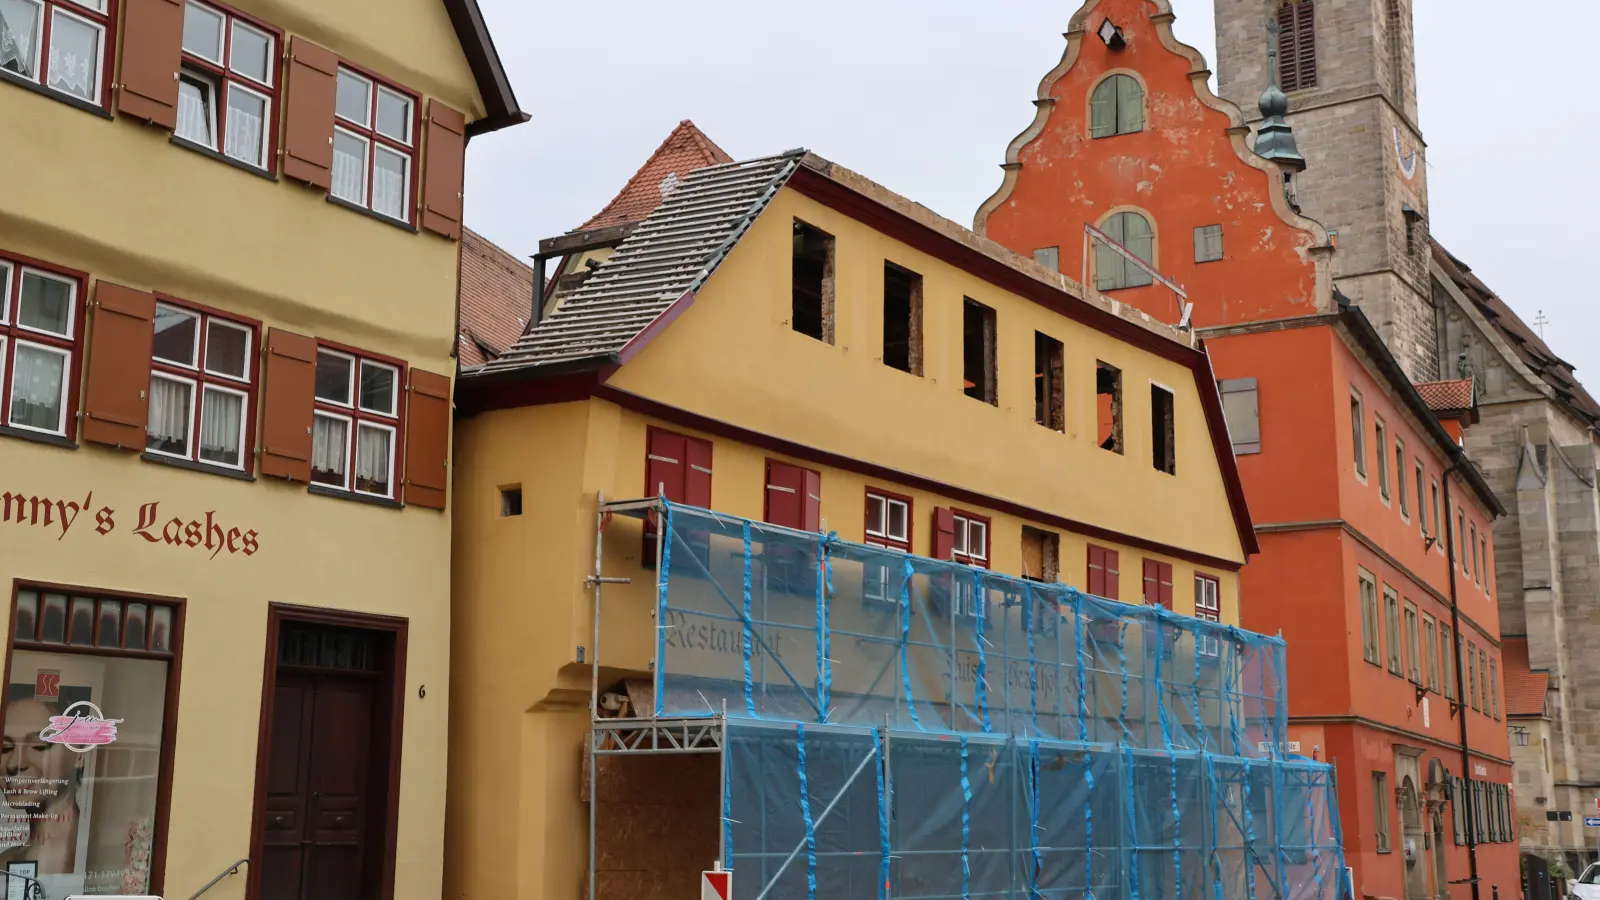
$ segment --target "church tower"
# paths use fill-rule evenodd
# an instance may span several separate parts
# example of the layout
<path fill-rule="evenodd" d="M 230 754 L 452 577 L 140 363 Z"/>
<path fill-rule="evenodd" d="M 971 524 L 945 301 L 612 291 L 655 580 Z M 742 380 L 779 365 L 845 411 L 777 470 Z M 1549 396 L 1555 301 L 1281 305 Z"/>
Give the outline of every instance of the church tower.
<path fill-rule="evenodd" d="M 1254 130 L 1262 125 L 1257 101 L 1268 82 L 1269 42 L 1276 40 L 1278 83 L 1289 99 L 1289 119 L 1308 166 L 1294 181 L 1299 208 L 1335 233 L 1334 279 L 1338 289 L 1366 312 L 1415 383 L 1440 378 L 1430 283 L 1426 169 L 1416 104 L 1412 0 L 1215 0 L 1219 94 L 1239 106 Z"/>

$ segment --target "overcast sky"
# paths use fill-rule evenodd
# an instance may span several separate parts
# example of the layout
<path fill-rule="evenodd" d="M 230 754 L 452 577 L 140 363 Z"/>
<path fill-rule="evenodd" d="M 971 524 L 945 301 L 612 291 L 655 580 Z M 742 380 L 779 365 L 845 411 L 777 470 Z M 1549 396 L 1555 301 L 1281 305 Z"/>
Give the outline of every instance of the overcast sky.
<path fill-rule="evenodd" d="M 1062 56 L 1064 32 L 1078 0 L 810 0 L 804 4 L 751 0 L 612 0 L 602 5 L 524 0 L 479 0 L 530 124 L 473 140 L 469 154 L 466 224 L 519 256 L 531 256 L 539 240 L 572 229 L 602 207 L 681 119 L 691 119 L 735 158 L 761 156 L 803 145 L 965 225 L 997 185 L 1006 144 L 1032 120 L 1037 82 Z M 1600 305 L 1593 302 L 1600 252 L 1588 246 L 1588 213 L 1600 200 L 1600 178 L 1591 155 L 1600 137 L 1592 96 L 1577 76 L 1591 58 L 1590 38 L 1600 27 L 1600 4 L 1561 0 L 1521 22 L 1497 0 L 1415 0 L 1420 123 L 1427 141 L 1432 233 L 1531 323 L 1543 309 L 1546 341 L 1600 392 Z M 1215 61 L 1211 0 L 1173 0 L 1177 35 Z"/>

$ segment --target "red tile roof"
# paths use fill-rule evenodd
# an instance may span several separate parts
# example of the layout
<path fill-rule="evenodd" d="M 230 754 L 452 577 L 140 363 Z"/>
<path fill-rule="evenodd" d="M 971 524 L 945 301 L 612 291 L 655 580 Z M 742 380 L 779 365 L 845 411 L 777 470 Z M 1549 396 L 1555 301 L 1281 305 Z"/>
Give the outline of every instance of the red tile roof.
<path fill-rule="evenodd" d="M 517 339 L 526 327 L 532 304 L 534 274 L 532 267 L 469 229 L 464 229 L 461 245 L 460 300 L 460 330 L 458 336 L 458 360 L 461 367 L 480 365 L 504 353 Z"/>
<path fill-rule="evenodd" d="M 684 179 L 691 172 L 704 167 L 733 162 L 732 158 L 708 138 L 689 120 L 683 120 L 629 180 L 618 194 L 598 213 L 583 224 L 578 230 L 587 230 L 642 220 L 662 202 L 662 183 Z"/>
<path fill-rule="evenodd" d="M 1414 386 L 1432 411 L 1443 411 L 1469 409 L 1474 405 L 1473 392 L 1473 381 L 1469 379 L 1419 383 Z"/>
<path fill-rule="evenodd" d="M 1507 716 L 1541 716 L 1546 714 L 1546 696 L 1549 680 L 1549 673 L 1532 671 L 1530 667 L 1527 640 L 1523 638 L 1505 638 L 1502 644 L 1505 705 Z"/>

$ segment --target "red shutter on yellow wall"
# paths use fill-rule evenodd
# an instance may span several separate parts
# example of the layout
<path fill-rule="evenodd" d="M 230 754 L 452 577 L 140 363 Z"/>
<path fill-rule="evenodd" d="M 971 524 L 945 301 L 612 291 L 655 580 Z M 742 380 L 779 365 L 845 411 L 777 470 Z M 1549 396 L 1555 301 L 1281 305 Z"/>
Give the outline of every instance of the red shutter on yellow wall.
<path fill-rule="evenodd" d="M 673 432 L 651 428 L 647 437 L 647 449 L 645 497 L 659 496 L 675 502 L 684 502 L 683 485 L 683 471 L 685 464 L 685 436 Z"/>
<path fill-rule="evenodd" d="M 1119 590 L 1118 551 L 1107 549 L 1102 550 L 1104 565 L 1104 593 L 1101 595 L 1108 599 L 1119 599 Z"/>
<path fill-rule="evenodd" d="M 315 380 L 316 342 L 312 338 L 273 328 L 267 346 L 262 405 L 261 439 L 262 445 L 261 470 L 263 476 L 306 482 L 310 481 Z"/>
<path fill-rule="evenodd" d="M 801 527 L 807 531 L 821 531 L 820 512 L 821 501 L 820 490 L 820 473 L 810 470 L 802 470 L 803 475 L 802 486 L 803 517 Z"/>
<path fill-rule="evenodd" d="M 1103 596 L 1105 589 L 1105 576 L 1104 549 L 1095 545 L 1087 545 L 1087 592 L 1093 595 Z"/>
<path fill-rule="evenodd" d="M 406 458 L 405 503 L 436 509 L 445 509 L 449 474 L 449 451 L 452 420 L 450 399 L 451 385 L 448 377 L 412 368 L 409 372 L 409 400 L 406 429 Z"/>
<path fill-rule="evenodd" d="M 1143 560 L 1142 598 L 1145 605 L 1159 605 L 1160 592 L 1159 561 L 1148 559 Z"/>
<path fill-rule="evenodd" d="M 943 561 L 950 561 L 953 555 L 954 521 L 954 515 L 952 509 L 940 507 L 933 510 L 933 523 L 932 554 L 933 558 Z"/>
<path fill-rule="evenodd" d="M 431 98 L 427 108 L 427 133 L 425 175 L 423 189 L 422 227 L 453 239 L 460 239 L 464 183 L 465 131 L 465 118 L 463 114 Z"/>
<path fill-rule="evenodd" d="M 684 486 L 683 501 L 689 505 L 708 509 L 712 508 L 712 446 L 709 441 L 691 437 L 685 439 L 686 447 L 686 465 L 684 469 Z"/>
<path fill-rule="evenodd" d="M 117 109 L 122 114 L 144 119 L 169 130 L 175 128 L 178 97 L 178 73 L 181 57 L 184 3 L 180 0 L 125 0 L 122 49 L 118 85 Z"/>
<path fill-rule="evenodd" d="M 154 295 L 102 281 L 97 283 L 85 381 L 83 436 L 86 440 L 132 450 L 142 450 L 145 444 L 155 303 Z"/>
<path fill-rule="evenodd" d="M 332 146 L 338 63 L 334 54 L 297 36 L 292 39 L 286 87 L 285 114 L 283 133 L 283 175 L 326 190 L 331 186 Z"/>
<path fill-rule="evenodd" d="M 770 523 L 796 529 L 803 528 L 804 507 L 803 502 L 804 474 L 800 467 L 770 459 L 766 463 L 766 499 L 765 520 Z"/>

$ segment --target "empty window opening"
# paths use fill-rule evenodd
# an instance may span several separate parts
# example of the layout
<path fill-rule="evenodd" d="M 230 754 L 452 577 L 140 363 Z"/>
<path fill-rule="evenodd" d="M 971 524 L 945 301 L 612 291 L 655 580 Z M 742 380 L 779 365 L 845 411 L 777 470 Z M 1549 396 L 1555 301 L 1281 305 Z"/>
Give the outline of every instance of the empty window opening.
<path fill-rule="evenodd" d="M 796 219 L 794 223 L 793 248 L 793 292 L 791 326 L 794 331 L 831 344 L 834 340 L 834 237 Z"/>
<path fill-rule="evenodd" d="M 1022 577 L 1029 580 L 1053 583 L 1060 581 L 1060 565 L 1059 561 L 1060 539 L 1058 534 L 1024 525 L 1022 532 Z"/>
<path fill-rule="evenodd" d="M 1123 450 L 1122 405 L 1122 375 L 1119 369 L 1104 362 L 1097 362 L 1097 442 L 1101 448 L 1121 454 Z"/>
<path fill-rule="evenodd" d="M 1170 391 L 1155 385 L 1151 385 L 1151 404 L 1152 464 L 1155 469 L 1168 474 L 1175 474 L 1175 405 L 1174 396 Z"/>
<path fill-rule="evenodd" d="M 1218 384 L 1225 420 L 1235 455 L 1261 453 L 1261 440 L 1257 380 L 1253 378 L 1220 380 Z"/>
<path fill-rule="evenodd" d="M 963 365 L 964 393 L 969 397 L 997 405 L 996 372 L 996 315 L 993 309 L 968 298 L 963 303 Z"/>
<path fill-rule="evenodd" d="M 518 486 L 500 488 L 500 517 L 518 516 L 522 515 L 522 489 Z"/>
<path fill-rule="evenodd" d="M 1151 285 L 1154 281 L 1148 272 L 1104 242 L 1095 242 L 1096 287 L 1103 291 Z M 1154 266 L 1153 233 L 1149 220 L 1139 213 L 1130 211 L 1113 214 L 1101 225 L 1101 232 L 1148 265 Z"/>
<path fill-rule="evenodd" d="M 922 375 L 921 351 L 922 347 L 922 279 L 920 275 L 886 262 L 884 274 L 884 329 L 883 362 L 890 367 L 916 375 Z"/>
<path fill-rule="evenodd" d="M 1099 138 L 1142 131 L 1144 123 L 1143 114 L 1144 97 L 1141 85 L 1134 77 L 1118 74 L 1106 78 L 1095 87 L 1091 96 L 1091 137 Z"/>
<path fill-rule="evenodd" d="M 1208 225 L 1195 228 L 1194 233 L 1195 262 L 1202 263 L 1222 260 L 1223 256 L 1222 237 L 1222 225 Z"/>
<path fill-rule="evenodd" d="M 1059 247 L 1048 247 L 1034 250 L 1032 256 L 1035 262 L 1054 272 L 1059 272 Z"/>
<path fill-rule="evenodd" d="M 1064 359 L 1063 344 L 1047 335 L 1035 332 L 1035 419 L 1038 424 L 1057 431 L 1064 431 L 1064 386 L 1063 371 Z"/>

